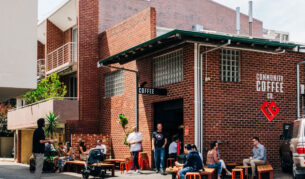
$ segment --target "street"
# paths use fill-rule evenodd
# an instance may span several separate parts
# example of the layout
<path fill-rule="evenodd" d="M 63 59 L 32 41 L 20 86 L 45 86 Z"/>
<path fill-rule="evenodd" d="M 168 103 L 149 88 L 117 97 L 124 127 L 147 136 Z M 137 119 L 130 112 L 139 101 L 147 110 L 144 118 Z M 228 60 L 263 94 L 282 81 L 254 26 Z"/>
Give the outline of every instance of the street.
<path fill-rule="evenodd" d="M 19 164 L 11 162 L 0 162 L 0 179 L 25 179 L 34 178 L 34 175 L 30 173 L 27 165 Z M 155 174 L 153 171 L 149 171 L 147 170 L 145 171 L 141 174 L 125 174 L 121 175 L 119 170 L 117 170 L 116 173 L 116 179 L 143 179 L 141 178 L 150 179 L 171 179 L 171 175 L 163 176 L 159 174 Z M 42 178 L 53 179 L 57 178 L 66 179 L 78 179 L 83 177 L 79 174 L 68 172 L 64 172 L 62 173 L 53 173 L 43 174 Z M 285 174 L 277 172 L 275 172 L 275 174 L 274 178 L 277 179 L 292 179 L 291 175 L 289 174 Z M 107 178 L 111 178 L 110 175 L 107 175 Z"/>

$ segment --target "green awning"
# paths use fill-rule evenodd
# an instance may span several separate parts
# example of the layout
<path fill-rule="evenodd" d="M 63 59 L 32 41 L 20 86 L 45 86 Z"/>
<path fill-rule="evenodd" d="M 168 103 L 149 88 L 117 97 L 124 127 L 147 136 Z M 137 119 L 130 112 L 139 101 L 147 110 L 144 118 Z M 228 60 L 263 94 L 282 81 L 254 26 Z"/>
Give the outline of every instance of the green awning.
<path fill-rule="evenodd" d="M 98 67 L 111 64 L 118 63 L 123 64 L 137 59 L 142 58 L 157 51 L 171 47 L 173 47 L 186 42 L 195 43 L 195 42 L 202 43 L 215 46 L 220 45 L 225 43 L 229 40 L 231 40 L 231 45 L 227 46 L 229 47 L 241 49 L 256 50 L 272 53 L 278 52 L 282 50 L 290 50 L 301 45 L 297 44 L 291 43 L 282 43 L 278 41 L 258 38 L 246 37 L 231 35 L 226 35 L 211 33 L 198 32 L 179 30 L 174 30 L 145 42 L 131 48 L 109 57 L 102 59 L 98 62 Z"/>

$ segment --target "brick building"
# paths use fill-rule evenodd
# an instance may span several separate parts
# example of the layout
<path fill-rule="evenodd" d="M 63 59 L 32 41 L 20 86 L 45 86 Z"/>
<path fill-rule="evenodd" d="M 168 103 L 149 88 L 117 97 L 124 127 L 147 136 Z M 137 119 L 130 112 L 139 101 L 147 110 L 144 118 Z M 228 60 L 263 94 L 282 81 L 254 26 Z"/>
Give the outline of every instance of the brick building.
<path fill-rule="evenodd" d="M 135 73 L 102 67 L 97 68 L 97 63 L 138 71 L 138 86 L 147 84 L 143 87 L 163 88 L 167 89 L 167 96 L 140 94 L 138 106 L 139 129 L 144 134 L 143 150 L 151 155 L 151 134 L 157 122 L 163 122 L 170 135 L 178 133 L 185 143 L 196 143 L 203 152 L 208 148 L 208 143 L 214 140 L 220 140 L 228 143 L 221 146 L 222 154 L 227 161 L 240 160 L 250 154 L 250 137 L 258 135 L 266 146 L 270 160 L 277 167 L 279 163 L 278 146 L 283 123 L 294 120 L 296 99 L 295 94 L 295 64 L 305 56 L 292 50 L 298 45 L 270 41 L 256 38 L 236 37 L 232 35 L 190 32 L 193 24 L 202 24 L 205 29 L 228 33 L 235 33 L 235 11 L 209 0 L 179 1 L 170 0 L 165 2 L 160 0 L 147 1 L 141 0 L 69 0 L 38 24 L 38 78 L 43 78 L 53 73 L 58 73 L 69 90 L 66 98 L 71 99 L 61 103 L 54 99 L 51 108 L 47 104 L 44 111 L 53 111 L 60 114 L 65 127 L 65 139 L 70 140 L 71 134 L 103 134 L 111 137 L 112 156 L 119 158 L 129 155 L 127 146 L 123 146 L 123 131 L 117 122 L 118 114 L 123 113 L 130 119 L 130 125 L 136 125 L 136 87 Z M 46 102 L 42 102 L 35 110 L 35 106 L 18 109 L 11 112 L 9 127 L 18 130 L 17 135 L 18 161 L 26 161 L 31 148 L 22 146 L 29 141 L 38 116 L 44 117 L 42 107 Z M 280 112 L 270 123 L 259 108 L 264 103 L 273 99 L 280 108 Z M 267 93 L 260 91 L 268 81 L 259 79 L 260 74 L 279 75 L 283 80 L 274 81 L 272 89 L 279 92 Z M 262 37 L 263 33 L 262 22 L 254 19 L 253 31 L 254 37 Z M 241 34 L 246 35 L 248 31 L 248 17 L 241 14 Z M 20 120 L 25 113 L 29 113 L 28 122 Z M 201 56 L 199 52 L 213 50 Z M 172 74 L 169 78 L 162 73 Z M 21 153 L 27 156 L 21 160 Z M 226 44 L 222 48 L 213 48 Z M 173 31 L 170 29 L 183 29 Z"/>
<path fill-rule="evenodd" d="M 138 94 L 138 126 L 144 137 L 143 150 L 151 155 L 151 135 L 158 122 L 162 122 L 166 131 L 172 136 L 177 133 L 185 143 L 195 143 L 204 154 L 209 148 L 209 143 L 215 140 L 220 140 L 223 144 L 219 146 L 223 157 L 226 161 L 240 161 L 252 154 L 252 148 L 251 137 L 256 136 L 260 137 L 267 150 L 268 161 L 276 168 L 280 167 L 279 147 L 280 143 L 279 137 L 283 131 L 283 125 L 292 121 L 296 118 L 296 64 L 304 60 L 305 55 L 296 50 L 300 45 L 257 38 L 237 36 L 228 34 L 174 30 L 160 36 L 154 36 L 157 29 L 155 25 L 155 8 L 149 8 L 111 28 L 100 34 L 99 86 L 100 94 L 100 129 L 103 134 L 110 134 L 112 138 L 112 147 L 115 157 L 119 158 L 128 155 L 128 148 L 123 145 L 123 137 L 122 130 L 117 122 L 118 114 L 123 113 L 130 119 L 130 126 L 137 124 L 136 101 L 136 78 L 135 73 L 123 69 L 137 71 L 138 77 L 138 87 L 152 88 L 156 90 L 160 88 L 167 90 L 167 95 L 160 95 Z M 274 100 L 274 108 L 269 107 Z M 303 74 L 300 82 L 304 83 Z"/>

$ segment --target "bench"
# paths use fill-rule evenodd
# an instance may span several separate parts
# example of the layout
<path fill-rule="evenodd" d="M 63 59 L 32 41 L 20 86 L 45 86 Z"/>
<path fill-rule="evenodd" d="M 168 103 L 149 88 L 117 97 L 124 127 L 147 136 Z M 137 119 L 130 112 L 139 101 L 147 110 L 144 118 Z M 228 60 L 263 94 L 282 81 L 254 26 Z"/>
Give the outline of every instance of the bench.
<path fill-rule="evenodd" d="M 85 165 L 85 161 L 75 160 L 73 161 L 68 161 L 66 162 L 67 168 L 68 171 L 72 170 L 70 168 L 70 166 L 75 166 L 77 174 L 78 173 L 80 172 L 79 167 L 79 166 L 83 166 Z M 115 166 L 114 164 L 104 163 L 101 163 L 97 164 L 92 164 L 87 166 L 97 166 L 102 168 L 103 169 L 111 169 L 112 171 L 112 176 L 115 176 Z"/>
<path fill-rule="evenodd" d="M 272 179 L 273 179 L 273 167 L 271 165 L 267 164 L 268 165 L 261 165 L 257 166 L 258 179 L 261 179 L 261 174 L 264 173 L 269 173 L 269 178 Z"/>
<path fill-rule="evenodd" d="M 208 179 L 212 179 L 215 172 L 215 169 L 213 168 L 209 168 L 205 167 L 203 172 L 202 170 L 200 173 L 201 176 L 207 176 Z M 172 167 L 174 168 L 170 167 L 168 168 L 166 168 L 166 172 L 172 175 L 172 179 L 176 179 L 176 175 L 177 177 L 179 170 L 182 168 Z"/>

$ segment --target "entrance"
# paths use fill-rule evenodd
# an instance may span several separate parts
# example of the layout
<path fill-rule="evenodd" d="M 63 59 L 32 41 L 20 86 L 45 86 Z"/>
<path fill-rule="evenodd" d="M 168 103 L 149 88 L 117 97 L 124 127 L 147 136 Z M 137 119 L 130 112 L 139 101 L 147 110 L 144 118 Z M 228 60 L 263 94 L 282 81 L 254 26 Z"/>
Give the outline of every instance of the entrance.
<path fill-rule="evenodd" d="M 163 125 L 163 131 L 167 134 L 168 144 L 167 142 L 166 152 L 166 156 L 168 153 L 168 147 L 169 145 L 172 141 L 173 136 L 177 136 L 180 140 L 183 145 L 183 99 L 176 99 L 178 100 L 174 100 L 157 103 L 154 104 L 154 131 L 156 131 L 156 128 L 158 123 L 162 123 Z"/>

